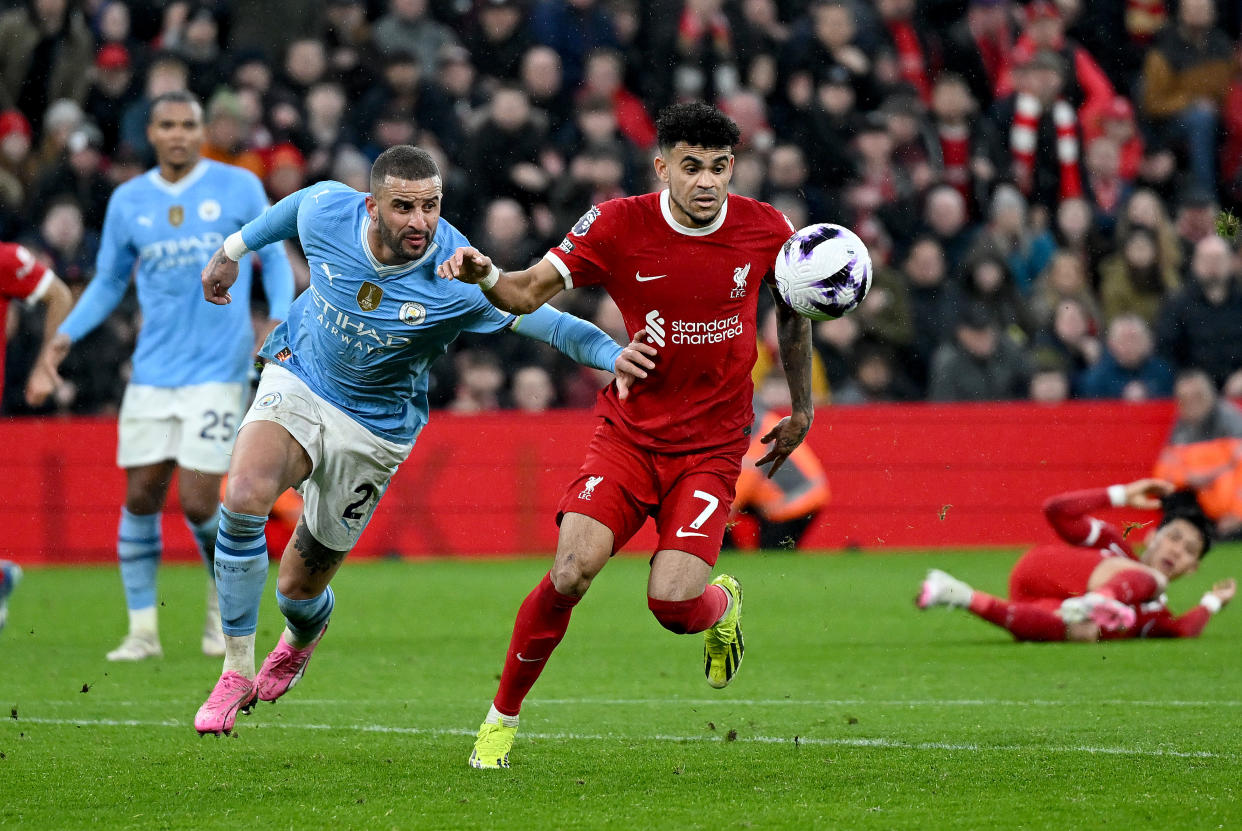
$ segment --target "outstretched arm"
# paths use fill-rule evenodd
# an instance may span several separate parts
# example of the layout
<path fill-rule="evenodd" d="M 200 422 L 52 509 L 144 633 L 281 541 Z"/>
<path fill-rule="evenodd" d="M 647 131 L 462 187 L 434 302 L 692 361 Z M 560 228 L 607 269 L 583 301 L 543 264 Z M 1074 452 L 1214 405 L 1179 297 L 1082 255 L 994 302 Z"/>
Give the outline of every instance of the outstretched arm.
<path fill-rule="evenodd" d="M 42 289 L 38 301 L 46 306 L 43 340 L 40 351 L 28 379 L 25 391 L 26 402 L 31 406 L 40 406 L 62 381 L 57 370 L 69 351 L 70 344 L 67 336 L 58 335 L 58 329 L 73 307 L 72 290 L 56 275 L 48 269 L 45 278 L 47 284 Z"/>
<path fill-rule="evenodd" d="M 630 386 L 638 379 L 645 378 L 655 364 L 651 359 L 656 353 L 656 349 L 643 341 L 644 329 L 624 349 L 615 343 L 611 337 L 589 322 L 544 305 L 529 314 L 518 317 L 511 326 L 514 331 L 550 344 L 579 363 L 617 374 L 618 398 L 627 399 Z"/>
<path fill-rule="evenodd" d="M 810 428 L 814 415 L 811 391 L 811 329 L 809 320 L 794 312 L 777 294 L 774 286 L 769 285 L 776 300 L 779 350 L 791 396 L 792 414 L 782 419 L 760 440 L 771 445 L 767 453 L 755 463 L 759 466 L 772 463 L 767 473 L 769 478 L 773 476 L 804 439 Z"/>
<path fill-rule="evenodd" d="M 565 280 L 548 260 L 542 259 L 526 270 L 501 272 L 488 257 L 470 246 L 458 249 L 436 269 L 440 277 L 479 285 L 490 302 L 498 308 L 516 314 L 530 314 L 565 288 Z"/>
<path fill-rule="evenodd" d="M 1116 544 L 1128 554 L 1132 554 L 1132 548 L 1126 540 L 1126 534 L 1110 524 L 1090 515 L 1089 511 L 1109 507 L 1127 507 L 1146 510 L 1154 510 L 1160 507 L 1159 497 L 1172 492 L 1174 486 L 1165 480 L 1155 479 L 1141 479 L 1127 484 L 1067 493 L 1048 499 L 1043 506 L 1045 518 L 1062 539 L 1074 545 L 1104 548 Z"/>
<path fill-rule="evenodd" d="M 237 278 L 239 269 L 237 263 L 252 251 L 258 251 L 273 243 L 296 236 L 298 213 L 303 201 L 312 189 L 308 188 L 296 192 L 263 211 L 256 218 L 228 237 L 221 248 L 215 252 L 204 269 L 201 277 L 204 295 L 207 301 L 217 305 L 226 305 L 232 301 L 229 290 Z M 292 276 L 289 270 L 289 292 L 291 297 L 292 287 Z"/>
<path fill-rule="evenodd" d="M 1206 626 L 1211 617 L 1220 611 L 1233 597 L 1236 591 L 1236 581 L 1232 578 L 1228 578 L 1215 584 L 1211 590 L 1205 594 L 1198 605 L 1181 616 L 1175 617 L 1170 615 L 1158 617 L 1144 634 L 1148 637 L 1159 637 L 1182 638 L 1197 637 Z"/>

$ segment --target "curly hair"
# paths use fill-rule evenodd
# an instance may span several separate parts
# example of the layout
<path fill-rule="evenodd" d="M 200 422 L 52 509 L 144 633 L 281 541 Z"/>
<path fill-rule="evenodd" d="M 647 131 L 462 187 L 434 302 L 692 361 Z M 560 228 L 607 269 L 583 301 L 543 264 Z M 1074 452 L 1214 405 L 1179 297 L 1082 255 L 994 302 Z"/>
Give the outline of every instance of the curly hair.
<path fill-rule="evenodd" d="M 712 148 L 732 148 L 739 142 L 741 133 L 738 125 L 728 116 L 706 103 L 695 101 L 670 105 L 660 112 L 656 121 L 657 143 L 662 152 L 667 152 L 680 141 L 692 146 Z"/>

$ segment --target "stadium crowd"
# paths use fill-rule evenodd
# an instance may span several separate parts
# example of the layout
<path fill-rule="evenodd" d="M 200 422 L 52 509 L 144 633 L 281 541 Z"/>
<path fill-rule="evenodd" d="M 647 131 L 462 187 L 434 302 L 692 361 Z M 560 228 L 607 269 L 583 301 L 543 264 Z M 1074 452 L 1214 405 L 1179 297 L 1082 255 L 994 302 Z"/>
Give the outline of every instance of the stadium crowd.
<path fill-rule="evenodd" d="M 739 0 L 207 0 L 0 0 L 0 239 L 23 242 L 79 294 L 89 281 L 110 191 L 154 162 L 145 132 L 149 100 L 168 90 L 187 88 L 205 103 L 206 156 L 253 170 L 273 201 L 327 177 L 366 191 L 370 162 L 390 145 L 415 142 L 435 154 L 446 177 L 444 216 L 506 269 L 529 266 L 594 202 L 652 191 L 653 114 L 671 101 L 700 98 L 715 102 L 742 126 L 732 189 L 773 203 L 797 226 L 829 220 L 852 227 L 866 240 L 877 268 L 872 292 L 857 313 L 814 326 L 820 402 L 1170 397 L 1179 371 L 1198 367 L 1225 396 L 1242 397 L 1242 290 L 1238 252 L 1216 232 L 1217 211 L 1242 207 L 1242 6 L 1202 0 Z M 587 406 L 601 382 L 599 376 L 522 337 L 465 335 L 435 367 L 432 404 L 465 413 L 504 407 Z M 137 327 L 133 297 L 71 352 L 55 399 L 32 411 L 21 394 L 43 330 L 39 310 L 9 305 L 5 413 L 116 412 Z M 600 293 L 574 292 L 565 307 L 627 342 L 617 308 Z M 757 380 L 778 369 L 775 334 L 761 339 Z"/>

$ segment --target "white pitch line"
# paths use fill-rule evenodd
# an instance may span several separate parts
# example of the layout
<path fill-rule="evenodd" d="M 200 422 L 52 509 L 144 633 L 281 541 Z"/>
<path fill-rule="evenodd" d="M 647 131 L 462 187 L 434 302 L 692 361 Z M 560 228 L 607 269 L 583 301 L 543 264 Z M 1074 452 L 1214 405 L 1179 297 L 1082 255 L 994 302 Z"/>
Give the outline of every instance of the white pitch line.
<path fill-rule="evenodd" d="M 676 743 L 709 743 L 730 742 L 764 744 L 785 744 L 835 747 L 930 751 L 951 751 L 1012 753 L 1016 752 L 1154 757 L 1235 760 L 1239 758 L 1237 754 L 1155 748 L 1150 749 L 1085 745 L 1081 746 L 995 745 L 972 743 L 913 742 L 880 738 L 835 739 L 806 737 L 738 736 L 732 740 L 724 736 L 681 735 L 661 734 L 642 736 L 620 734 L 524 733 L 522 738 L 535 740 L 612 741 L 654 741 Z M 327 731 L 353 731 L 371 733 L 436 736 L 473 736 L 474 731 L 460 729 L 405 727 L 360 724 L 346 725 L 314 724 L 252 724 L 242 721 L 243 729 L 274 730 L 293 729 Z M 87 727 L 168 727 L 189 730 L 190 724 L 173 720 L 150 721 L 103 719 L 57 719 L 37 717 L 28 718 L 22 717 L 16 723 L 25 723 Z"/>
<path fill-rule="evenodd" d="M 1203 708 L 1229 708 L 1242 707 L 1242 700 L 1138 700 L 1110 699 L 1091 701 L 1078 699 L 1073 700 L 939 699 L 732 699 L 723 697 L 706 699 L 661 698 L 627 699 L 584 698 L 530 699 L 524 703 L 528 706 L 676 706 L 764 706 L 853 707 L 860 706 L 883 707 L 1052 707 L 1115 706 L 1186 709 Z M 324 699 L 291 697 L 282 699 L 282 705 L 318 706 L 348 706 L 353 707 L 407 703 L 425 703 L 424 699 L 388 699 L 376 700 L 354 699 Z M 185 706 L 184 700 L 140 701 L 106 701 L 107 705 L 123 707 Z M 39 700 L 39 706 L 54 705 L 80 706 L 79 700 Z"/>

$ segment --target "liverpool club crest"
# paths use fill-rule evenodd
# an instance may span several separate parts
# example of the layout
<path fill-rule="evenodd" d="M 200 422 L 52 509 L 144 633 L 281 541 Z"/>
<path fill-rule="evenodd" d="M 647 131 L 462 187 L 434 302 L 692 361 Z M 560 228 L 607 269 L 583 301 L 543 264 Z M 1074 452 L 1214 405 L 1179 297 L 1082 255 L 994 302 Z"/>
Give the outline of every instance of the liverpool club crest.
<path fill-rule="evenodd" d="M 374 311 L 380 304 L 383 294 L 382 288 L 368 281 L 364 281 L 356 296 L 359 307 L 362 311 Z"/>

